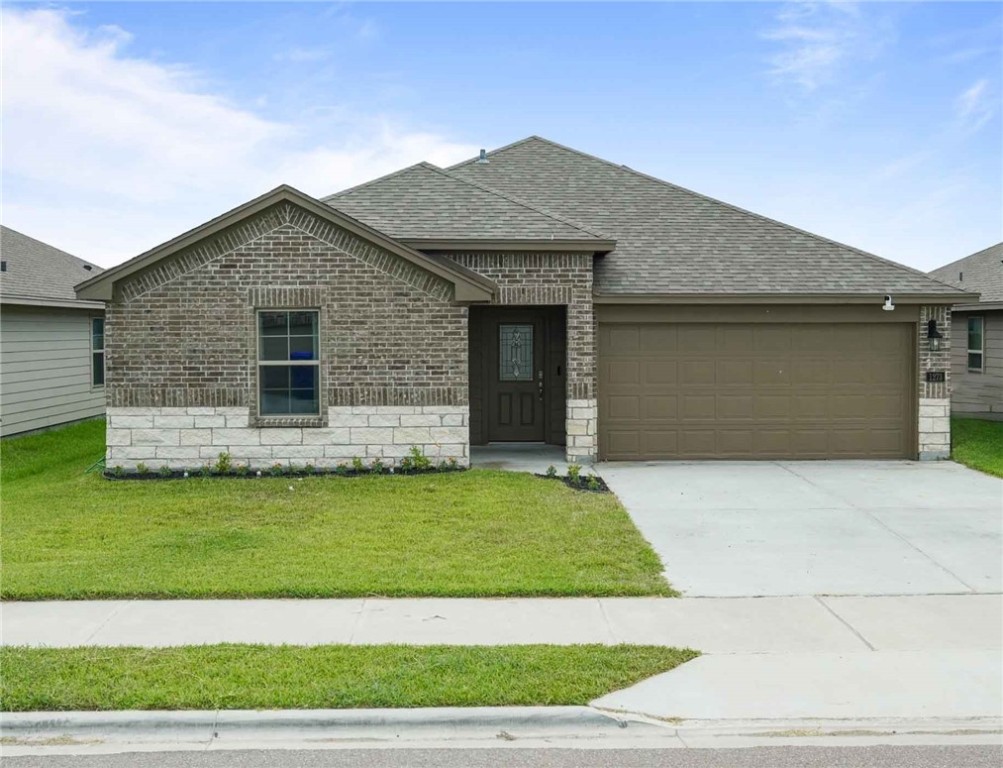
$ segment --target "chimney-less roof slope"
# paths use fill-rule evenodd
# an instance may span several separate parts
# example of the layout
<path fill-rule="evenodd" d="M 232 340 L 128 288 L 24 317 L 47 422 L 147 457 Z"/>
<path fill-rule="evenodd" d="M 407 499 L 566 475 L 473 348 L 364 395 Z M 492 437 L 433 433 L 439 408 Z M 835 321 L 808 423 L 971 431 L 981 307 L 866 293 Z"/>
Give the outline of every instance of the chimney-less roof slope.
<path fill-rule="evenodd" d="M 981 294 L 979 303 L 1003 303 L 1003 241 L 932 271 L 931 276 L 967 291 Z"/>
<path fill-rule="evenodd" d="M 958 290 L 907 267 L 738 208 L 638 172 L 537 137 L 531 137 L 488 154 L 489 164 L 470 160 L 448 169 L 451 175 L 471 180 L 602 232 L 616 240 L 616 250 L 596 262 L 596 293 L 613 295 L 691 295 L 780 294 L 803 295 L 904 294 L 956 297 Z"/>
<path fill-rule="evenodd" d="M 520 201 L 506 194 L 484 188 L 475 182 L 459 179 L 428 163 L 421 163 L 376 180 L 325 198 L 324 202 L 342 212 L 392 237 L 408 242 L 422 240 L 536 240 L 579 241 L 592 244 L 604 239 L 602 235 Z"/>
<path fill-rule="evenodd" d="M 103 272 L 101 268 L 63 251 L 5 226 L 0 226 L 0 259 L 6 263 L 6 270 L 0 273 L 0 300 L 4 303 L 57 303 L 78 306 L 103 306 L 100 302 L 78 301 L 73 286 Z"/>

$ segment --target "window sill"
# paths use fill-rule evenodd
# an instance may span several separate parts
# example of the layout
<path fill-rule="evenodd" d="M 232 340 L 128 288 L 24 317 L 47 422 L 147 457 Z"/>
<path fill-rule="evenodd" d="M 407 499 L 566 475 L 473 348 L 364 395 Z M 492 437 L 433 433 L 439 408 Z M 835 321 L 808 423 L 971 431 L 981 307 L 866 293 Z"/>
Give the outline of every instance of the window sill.
<path fill-rule="evenodd" d="M 286 427 L 313 428 L 317 428 L 326 426 L 326 419 L 322 416 L 258 416 L 251 419 L 251 426 L 258 428 L 281 428 Z"/>

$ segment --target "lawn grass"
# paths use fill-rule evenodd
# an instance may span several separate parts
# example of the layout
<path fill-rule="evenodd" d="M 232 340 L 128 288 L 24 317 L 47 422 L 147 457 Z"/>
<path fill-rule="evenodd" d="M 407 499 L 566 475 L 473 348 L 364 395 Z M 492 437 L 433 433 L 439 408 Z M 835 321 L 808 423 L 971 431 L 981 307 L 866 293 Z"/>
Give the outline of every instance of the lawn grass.
<path fill-rule="evenodd" d="M 553 645 L 505 646 L 292 646 L 214 645 L 151 649 L 129 647 L 56 649 L 13 647 L 0 648 L 0 709 L 5 711 L 207 709 L 403 708 L 445 706 L 583 705 L 596 698 L 672 668 L 699 655 L 693 650 L 651 646 Z"/>
<path fill-rule="evenodd" d="M 952 438 L 952 459 L 974 469 L 999 477 L 1003 477 L 1003 422 L 964 418 L 951 418 Z"/>
<path fill-rule="evenodd" d="M 104 453 L 104 422 L 89 422 L 46 433 L 1 441 L 3 599 L 174 598 L 268 597 L 674 595 L 661 575 L 662 565 L 614 496 L 574 491 L 559 483 L 523 474 L 481 470 L 416 476 L 273 478 L 194 478 L 164 481 L 114 481 L 83 472 Z"/>

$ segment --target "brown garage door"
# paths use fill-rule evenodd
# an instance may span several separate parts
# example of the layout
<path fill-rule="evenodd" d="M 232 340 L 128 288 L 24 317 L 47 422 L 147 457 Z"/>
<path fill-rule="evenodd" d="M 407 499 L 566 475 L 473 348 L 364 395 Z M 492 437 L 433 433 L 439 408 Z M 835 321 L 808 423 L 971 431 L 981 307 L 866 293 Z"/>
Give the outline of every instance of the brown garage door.
<path fill-rule="evenodd" d="M 913 325 L 902 323 L 659 323 L 645 324 L 601 323 L 599 353 L 599 423 L 601 456 L 611 460 L 705 458 L 758 459 L 775 458 L 901 458 L 914 456 L 913 399 Z"/>

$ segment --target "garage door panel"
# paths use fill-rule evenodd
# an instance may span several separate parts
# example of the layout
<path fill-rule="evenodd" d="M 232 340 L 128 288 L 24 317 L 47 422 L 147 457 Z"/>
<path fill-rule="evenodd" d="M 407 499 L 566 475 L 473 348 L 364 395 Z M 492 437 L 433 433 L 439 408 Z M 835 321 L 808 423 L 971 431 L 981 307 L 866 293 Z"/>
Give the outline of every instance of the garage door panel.
<path fill-rule="evenodd" d="M 613 459 L 672 458 L 903 458 L 914 454 L 914 389 L 913 374 L 914 326 L 907 323 L 868 324 L 862 323 L 754 324 L 638 324 L 622 327 L 616 324 L 600 325 L 600 440 L 603 457 Z M 634 350 L 626 343 L 636 339 Z"/>
<path fill-rule="evenodd" d="M 635 353 L 641 350 L 641 329 L 637 326 L 615 326 L 608 329 L 611 350 L 615 350 L 620 355 Z"/>
<path fill-rule="evenodd" d="M 716 382 L 716 375 L 715 362 L 712 360 L 701 360 L 687 359 L 682 362 L 679 384 L 684 387 L 712 385 Z"/>
<path fill-rule="evenodd" d="M 643 383 L 646 385 L 674 385 L 678 383 L 678 364 L 676 361 L 654 360 L 644 360 L 642 364 L 643 368 Z"/>
<path fill-rule="evenodd" d="M 675 352 L 678 348 L 676 326 L 646 325 L 640 327 L 640 348 L 644 353 L 659 354 L 665 352 Z"/>
<path fill-rule="evenodd" d="M 609 398 L 609 408 L 608 415 L 611 420 L 627 420 L 636 421 L 640 419 L 641 415 L 641 407 L 642 397 L 639 395 L 616 395 Z"/>
<path fill-rule="evenodd" d="M 750 387 L 753 383 L 753 361 L 749 359 L 718 360 L 716 371 L 716 380 L 719 385 L 732 386 Z M 747 353 L 747 349 L 742 351 Z"/>
<path fill-rule="evenodd" d="M 674 395 L 649 395 L 644 397 L 643 402 L 643 416 L 646 421 L 667 420 L 675 421 L 678 417 L 678 396 Z"/>

